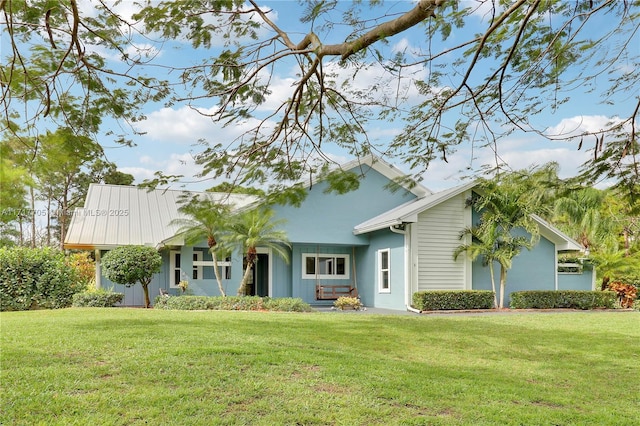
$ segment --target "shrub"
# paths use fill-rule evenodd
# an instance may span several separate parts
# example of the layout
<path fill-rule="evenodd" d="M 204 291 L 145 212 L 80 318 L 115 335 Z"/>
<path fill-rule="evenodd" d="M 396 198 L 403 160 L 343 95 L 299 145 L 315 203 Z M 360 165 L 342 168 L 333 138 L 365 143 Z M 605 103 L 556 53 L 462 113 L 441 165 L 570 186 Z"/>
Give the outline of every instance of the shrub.
<path fill-rule="evenodd" d="M 66 263 L 64 255 L 61 251 L 50 248 L 34 249 L 23 247 L 15 248 L 0 248 L 0 310 L 23 310 L 47 308 L 49 309 L 62 308 L 71 306 L 73 294 L 83 290 L 83 285 L 79 283 L 75 270 Z"/>
<path fill-rule="evenodd" d="M 349 309 L 360 310 L 363 306 L 359 298 L 353 297 L 341 296 L 334 302 L 334 306 L 339 309 L 344 310 L 345 308 Z"/>
<path fill-rule="evenodd" d="M 608 285 L 609 290 L 614 291 L 617 295 L 619 304 L 621 308 L 631 308 L 634 302 L 637 298 L 638 288 L 631 284 L 625 284 L 621 282 L 610 282 Z"/>
<path fill-rule="evenodd" d="M 299 298 L 265 298 L 265 308 L 270 311 L 289 312 L 310 312 L 314 310 L 310 305 Z"/>
<path fill-rule="evenodd" d="M 174 296 L 170 297 L 162 296 L 157 296 L 154 302 L 154 309 L 183 310 L 229 310 L 258 311 L 267 310 L 271 311 L 304 312 L 312 311 L 311 307 L 300 299 L 296 298 L 264 298 L 257 296 L 229 296 L 225 297 L 219 296 Z"/>
<path fill-rule="evenodd" d="M 118 303 L 122 302 L 124 295 L 123 293 L 116 293 L 104 290 L 98 291 L 90 291 L 74 294 L 72 304 L 73 307 L 111 307 Z"/>
<path fill-rule="evenodd" d="M 614 308 L 617 297 L 617 293 L 610 291 L 573 291 L 567 290 L 565 291 L 520 291 L 511 293 L 511 308 L 520 309 L 547 309 L 562 308 L 581 309 Z"/>
<path fill-rule="evenodd" d="M 90 253 L 85 251 L 86 252 L 78 252 L 70 254 L 66 259 L 66 263 L 75 270 L 80 284 L 86 289 L 90 289 L 95 282 L 95 261 L 91 258 Z"/>
<path fill-rule="evenodd" d="M 123 246 L 114 249 L 106 253 L 102 260 L 102 265 L 104 276 L 111 281 L 115 283 L 127 286 L 133 286 L 139 281 L 143 289 L 145 301 L 145 308 L 150 306 L 148 287 L 151 282 L 153 275 L 161 271 L 162 261 L 161 255 L 153 247 L 139 246 Z"/>
<path fill-rule="evenodd" d="M 464 290 L 460 291 L 422 291 L 414 293 L 412 299 L 414 308 L 424 311 L 435 310 L 455 310 L 490 309 L 494 306 L 494 292 L 486 290 Z"/>

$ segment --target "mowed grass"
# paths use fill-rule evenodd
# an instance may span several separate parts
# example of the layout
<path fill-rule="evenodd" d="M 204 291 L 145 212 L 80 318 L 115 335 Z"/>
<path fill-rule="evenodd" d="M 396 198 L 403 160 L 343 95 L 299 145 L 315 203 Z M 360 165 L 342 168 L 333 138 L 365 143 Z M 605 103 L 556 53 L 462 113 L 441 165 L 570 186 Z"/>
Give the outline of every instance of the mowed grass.
<path fill-rule="evenodd" d="M 184 425 L 483 425 L 640 425 L 640 312 L 611 313 L 521 314 L 465 316 L 390 316 L 356 313 L 321 313 L 201 312 L 130 309 L 76 309 L 6 313 L 0 314 L 1 334 L 0 425 L 100 425 L 173 424 Z"/>

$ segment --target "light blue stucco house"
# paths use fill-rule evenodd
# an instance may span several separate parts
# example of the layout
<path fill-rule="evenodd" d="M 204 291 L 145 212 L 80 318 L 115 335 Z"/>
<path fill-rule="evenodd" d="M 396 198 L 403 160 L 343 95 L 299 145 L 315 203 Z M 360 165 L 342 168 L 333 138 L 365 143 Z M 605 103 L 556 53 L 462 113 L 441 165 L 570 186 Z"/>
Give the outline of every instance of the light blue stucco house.
<path fill-rule="evenodd" d="M 478 218 L 469 203 L 476 183 L 465 184 L 435 194 L 418 183 L 391 191 L 388 184 L 404 176 L 400 170 L 375 157 L 368 157 L 342 165 L 342 169 L 360 175 L 360 188 L 345 194 L 327 193 L 327 183 L 321 182 L 306 185 L 308 195 L 300 206 L 275 206 L 276 218 L 287 220 L 283 226 L 291 243 L 290 263 L 286 263 L 267 249 L 258 248 L 258 261 L 249 286 L 249 294 L 274 297 L 298 297 L 313 305 L 330 305 L 337 296 L 356 289 L 365 306 L 402 310 L 408 309 L 413 292 L 421 290 L 491 289 L 489 273 L 479 260 L 472 262 L 463 255 L 454 260 L 452 253 L 462 242 L 459 238 L 461 230 L 472 225 Z M 219 292 L 205 240 L 196 246 L 185 245 L 171 221 L 179 216 L 179 199 L 187 194 L 183 191 L 167 190 L 150 191 L 129 186 L 91 185 L 84 207 L 75 211 L 65 241 L 65 248 L 94 250 L 97 262 L 96 285 L 125 292 L 124 305 L 143 305 L 142 287 L 125 288 L 109 282 L 100 272 L 100 258 L 107 251 L 117 246 L 131 244 L 152 246 L 159 249 L 164 260 L 162 271 L 154 277 L 150 287 L 152 297 L 162 289 L 177 295 L 179 280 L 188 280 L 191 294 L 215 295 Z M 579 244 L 540 218 L 534 217 L 540 228 L 541 240 L 532 251 L 525 251 L 516 258 L 509 273 L 507 291 L 528 290 L 593 289 L 593 271 L 587 266 L 571 274 L 558 273 L 558 253 L 564 251 L 580 251 Z M 220 263 L 221 274 L 227 294 L 236 294 L 242 274 L 243 257 L 238 253 Z M 258 202 L 255 196 L 237 194 L 206 194 L 239 209 Z"/>

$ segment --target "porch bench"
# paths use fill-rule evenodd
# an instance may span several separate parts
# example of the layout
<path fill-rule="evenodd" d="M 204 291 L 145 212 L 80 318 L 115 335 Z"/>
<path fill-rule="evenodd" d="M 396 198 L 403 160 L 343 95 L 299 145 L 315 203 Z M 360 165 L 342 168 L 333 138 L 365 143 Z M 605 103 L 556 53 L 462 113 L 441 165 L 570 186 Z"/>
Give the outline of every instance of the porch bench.
<path fill-rule="evenodd" d="M 337 300 L 338 298 L 343 296 L 348 297 L 358 297 L 357 289 L 349 285 L 322 285 L 318 284 L 316 287 L 316 300 Z"/>

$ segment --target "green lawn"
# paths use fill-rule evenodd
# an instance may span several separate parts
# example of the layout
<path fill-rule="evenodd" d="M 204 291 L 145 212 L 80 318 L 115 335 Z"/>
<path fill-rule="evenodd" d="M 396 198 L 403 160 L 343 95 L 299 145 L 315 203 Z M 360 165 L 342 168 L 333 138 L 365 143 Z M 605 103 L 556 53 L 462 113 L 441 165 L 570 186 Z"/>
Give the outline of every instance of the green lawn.
<path fill-rule="evenodd" d="M 1 313 L 0 425 L 24 424 L 97 425 L 163 424 L 335 425 L 482 425 L 640 425 L 640 312 L 487 315 L 473 316 L 387 316 L 357 313 L 326 313 L 196 312 L 113 308 Z"/>

